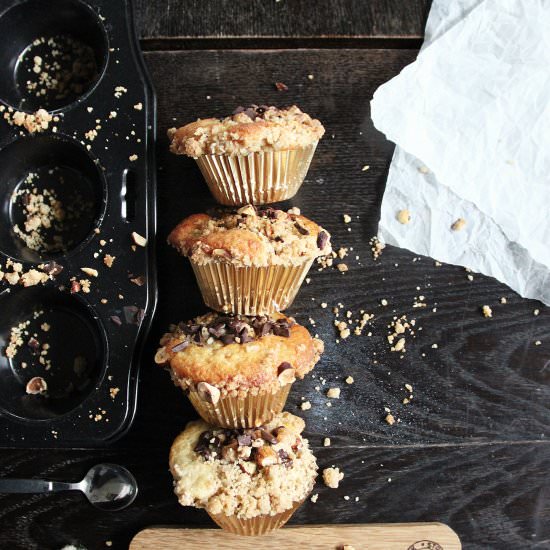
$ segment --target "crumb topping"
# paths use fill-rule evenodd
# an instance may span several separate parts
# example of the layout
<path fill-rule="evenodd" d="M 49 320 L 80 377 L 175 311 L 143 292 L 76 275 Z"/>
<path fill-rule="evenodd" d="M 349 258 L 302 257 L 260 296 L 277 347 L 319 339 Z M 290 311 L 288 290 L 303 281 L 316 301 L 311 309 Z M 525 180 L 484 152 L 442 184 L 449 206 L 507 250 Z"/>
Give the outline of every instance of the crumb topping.
<path fill-rule="evenodd" d="M 232 115 L 222 119 L 209 118 L 196 121 L 178 129 L 172 127 L 168 132 L 171 153 L 182 154 L 195 158 L 205 155 L 247 155 L 255 152 L 299 149 L 315 145 L 325 132 L 324 128 L 319 120 L 313 119 L 296 106 L 280 109 L 274 106 L 260 105 L 252 105 L 248 107 L 238 107 Z"/>
<path fill-rule="evenodd" d="M 258 210 L 251 204 L 230 213 L 222 213 L 217 218 L 204 214 L 193 215 L 183 220 L 169 235 L 168 242 L 182 254 L 189 257 L 195 263 L 202 265 L 212 262 L 230 263 L 239 267 L 265 267 L 269 265 L 299 265 L 331 252 L 330 235 L 326 230 L 304 216 L 270 208 Z"/>
<path fill-rule="evenodd" d="M 261 515 L 274 515 L 289 509 L 297 502 L 304 500 L 312 490 L 317 472 L 316 460 L 309 449 L 307 440 L 300 437 L 305 425 L 302 419 L 285 412 L 278 415 L 268 424 L 258 428 L 246 430 L 213 429 L 202 421 L 191 422 L 175 441 L 170 452 L 170 468 L 175 480 L 175 491 L 181 505 L 205 508 L 209 513 L 231 515 L 241 518 L 251 518 Z"/>

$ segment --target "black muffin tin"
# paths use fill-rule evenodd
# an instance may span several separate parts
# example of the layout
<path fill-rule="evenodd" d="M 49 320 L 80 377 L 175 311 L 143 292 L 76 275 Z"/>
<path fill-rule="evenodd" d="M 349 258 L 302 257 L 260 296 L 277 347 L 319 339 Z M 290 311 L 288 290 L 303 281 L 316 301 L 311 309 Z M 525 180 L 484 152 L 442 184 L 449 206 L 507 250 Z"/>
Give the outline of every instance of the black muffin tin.
<path fill-rule="evenodd" d="M 0 105 L 29 113 L 43 107 L 60 120 L 50 122 L 48 130 L 33 134 L 0 119 L 0 270 L 11 260 L 22 264 L 24 272 L 46 262 L 64 267 L 62 272 L 44 284 L 26 288 L 0 280 L 0 446 L 99 446 L 120 437 L 130 426 L 135 412 L 140 354 L 156 303 L 156 280 L 154 262 L 155 226 L 155 99 L 135 34 L 129 0 L 0 0 Z M 66 245 L 38 252 L 29 248 L 14 232 L 14 226 L 23 224 L 22 190 L 35 186 L 40 191 L 53 189 L 66 214 L 60 234 Z M 48 38 L 55 37 L 55 43 L 73 44 L 83 55 L 61 60 L 85 77 L 72 79 L 62 92 L 48 90 L 39 98 L 28 81 L 33 82 L 33 64 L 48 58 Z M 22 323 L 26 326 L 22 344 L 12 359 L 5 355 L 13 328 Z M 42 376 L 48 384 L 47 395 L 28 395 L 26 389 L 27 382 L 34 376 Z M 90 291 L 71 292 L 73 277 L 91 281 Z M 148 240 L 146 247 L 135 246 L 131 233 L 135 232 Z M 82 266 L 98 270 L 98 278 L 81 271 Z M 104 264 L 105 253 L 116 258 L 111 268 Z M 93 140 L 84 136 L 94 128 L 97 134 Z M 32 182 L 27 181 L 29 173 L 37 174 Z"/>

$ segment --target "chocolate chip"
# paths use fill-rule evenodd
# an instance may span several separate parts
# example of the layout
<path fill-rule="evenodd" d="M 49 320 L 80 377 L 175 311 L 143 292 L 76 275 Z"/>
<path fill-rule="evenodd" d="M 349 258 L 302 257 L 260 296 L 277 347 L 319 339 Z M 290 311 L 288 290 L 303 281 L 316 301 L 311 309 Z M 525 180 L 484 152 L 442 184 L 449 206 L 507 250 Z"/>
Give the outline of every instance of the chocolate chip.
<path fill-rule="evenodd" d="M 221 337 L 223 344 L 227 345 L 235 343 L 235 335 L 231 334 L 226 334 Z"/>
<path fill-rule="evenodd" d="M 253 341 L 253 337 L 249 336 L 248 328 L 244 328 L 239 335 L 241 345 L 242 344 L 243 344 Z"/>
<path fill-rule="evenodd" d="M 242 106 L 239 106 L 233 111 L 233 115 L 239 114 L 243 112 L 246 109 Z"/>
<path fill-rule="evenodd" d="M 122 325 L 122 321 L 119 316 L 115 315 L 112 315 L 110 318 L 110 319 L 115 325 L 120 326 Z"/>
<path fill-rule="evenodd" d="M 226 332 L 225 327 L 225 323 L 217 323 L 212 326 L 208 328 L 208 332 L 213 336 L 218 339 L 222 337 Z"/>
<path fill-rule="evenodd" d="M 273 323 L 272 323 L 268 321 L 264 323 L 259 332 L 260 336 L 265 336 L 269 334 L 273 331 Z"/>
<path fill-rule="evenodd" d="M 252 437 L 248 434 L 237 435 L 237 441 L 239 446 L 250 446 L 252 442 Z"/>
<path fill-rule="evenodd" d="M 328 234 L 324 231 L 320 231 L 317 237 L 317 245 L 319 249 L 323 250 L 328 242 L 329 238 Z"/>
<path fill-rule="evenodd" d="M 190 335 L 194 334 L 200 330 L 201 326 L 197 324 L 184 324 L 179 328 L 186 334 Z"/>
<path fill-rule="evenodd" d="M 290 337 L 290 329 L 288 325 L 289 324 L 283 325 L 276 324 L 273 328 L 273 333 L 277 336 L 286 337 Z"/>
<path fill-rule="evenodd" d="M 190 345 L 189 341 L 185 340 L 181 342 L 172 347 L 172 352 L 177 353 L 184 350 L 185 349 Z"/>
<path fill-rule="evenodd" d="M 263 439 L 269 443 L 271 444 L 275 444 L 278 442 L 277 438 L 272 435 L 272 433 L 264 429 L 260 429 L 261 438 Z"/>
<path fill-rule="evenodd" d="M 292 461 L 290 457 L 287 452 L 283 449 L 280 449 L 277 451 L 282 463 L 286 465 L 289 465 Z"/>
<path fill-rule="evenodd" d="M 298 231 L 301 235 L 309 235 L 309 230 L 302 226 L 297 222 L 295 222 L 295 226 Z"/>

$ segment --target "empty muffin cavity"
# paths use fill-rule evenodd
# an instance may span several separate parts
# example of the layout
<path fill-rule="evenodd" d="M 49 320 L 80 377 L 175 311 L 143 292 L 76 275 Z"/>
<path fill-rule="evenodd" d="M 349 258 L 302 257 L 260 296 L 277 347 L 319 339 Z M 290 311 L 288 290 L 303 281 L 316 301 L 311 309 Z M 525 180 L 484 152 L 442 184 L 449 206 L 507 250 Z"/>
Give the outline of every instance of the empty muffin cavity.
<path fill-rule="evenodd" d="M 64 108 L 87 94 L 99 79 L 107 62 L 108 50 L 106 32 L 100 19 L 88 6 L 77 0 L 56 0 L 54 4 L 49 0 L 27 0 L 8 9 L 0 18 L 0 33 L 6 46 L 0 53 L 0 99 L 12 107 L 29 112 L 44 108 L 50 111 Z"/>
<path fill-rule="evenodd" d="M 54 136 L 39 136 L 17 140 L 0 151 L 0 162 L 4 169 L 0 181 L 0 204 L 2 208 L 4 223 L 0 225 L 0 249 L 6 254 L 21 261 L 42 261 L 58 257 L 74 249 L 89 238 L 102 215 L 106 191 L 102 175 L 94 161 L 82 147 L 68 140 Z"/>
<path fill-rule="evenodd" d="M 26 419 L 41 420 L 58 417 L 76 408 L 92 391 L 102 376 L 104 368 L 103 360 L 105 348 L 103 332 L 89 307 L 78 298 L 51 288 L 34 288 L 0 294 L 0 307 L 3 313 L 0 319 L 0 409 L 17 417 Z"/>

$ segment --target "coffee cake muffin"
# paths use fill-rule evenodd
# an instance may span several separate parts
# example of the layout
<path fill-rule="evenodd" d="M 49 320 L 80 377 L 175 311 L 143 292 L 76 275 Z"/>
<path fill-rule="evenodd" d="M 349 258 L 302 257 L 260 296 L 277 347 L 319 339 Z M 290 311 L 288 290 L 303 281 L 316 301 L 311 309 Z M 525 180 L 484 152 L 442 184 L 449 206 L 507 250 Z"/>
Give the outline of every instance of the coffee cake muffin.
<path fill-rule="evenodd" d="M 289 199 L 296 194 L 306 175 L 318 142 L 325 131 L 320 121 L 313 119 L 296 106 L 280 109 L 273 106 L 253 105 L 247 108 L 239 107 L 232 115 L 222 119 L 210 118 L 197 120 L 178 129 L 172 128 L 168 130 L 171 152 L 186 155 L 195 159 L 215 199 L 223 205 L 264 204 Z"/>
<path fill-rule="evenodd" d="M 246 428 L 260 425 L 271 420 L 274 415 L 282 410 L 293 382 L 304 377 L 317 363 L 324 348 L 322 341 L 311 337 L 307 329 L 281 314 L 252 317 L 237 315 L 228 316 L 212 312 L 185 323 L 180 323 L 162 337 L 155 359 L 156 363 L 165 366 L 170 373 L 174 383 L 186 391 L 190 400 L 202 418 L 210 424 L 230 428 Z"/>
<path fill-rule="evenodd" d="M 181 505 L 203 508 L 219 526 L 233 533 L 244 535 L 260 535 L 282 526 L 312 491 L 317 474 L 316 459 L 309 449 L 307 440 L 300 436 L 306 423 L 300 418 L 286 412 L 276 416 L 268 424 L 252 429 L 226 429 L 212 427 L 202 421 L 190 422 L 172 445 L 169 459 L 170 469 L 174 479 L 174 491 Z"/>
<path fill-rule="evenodd" d="M 206 214 L 195 214 L 185 219 L 172 230 L 167 241 L 183 255 L 189 257 L 205 303 L 211 308 L 220 311 L 254 315 L 267 314 L 285 309 L 290 306 L 315 258 L 329 254 L 331 250 L 329 233 L 317 224 L 296 212 L 271 209 L 257 210 L 254 206 L 248 205 L 233 212 L 214 217 Z"/>

